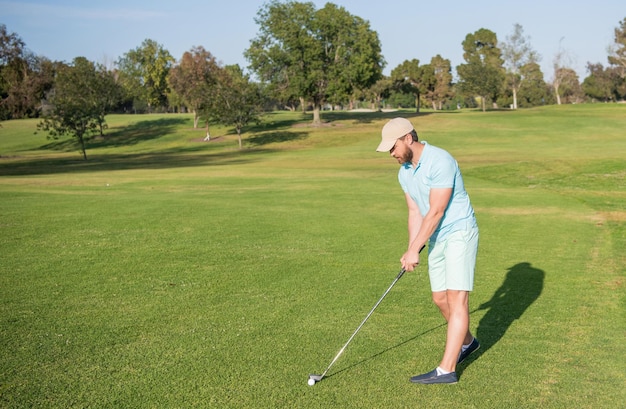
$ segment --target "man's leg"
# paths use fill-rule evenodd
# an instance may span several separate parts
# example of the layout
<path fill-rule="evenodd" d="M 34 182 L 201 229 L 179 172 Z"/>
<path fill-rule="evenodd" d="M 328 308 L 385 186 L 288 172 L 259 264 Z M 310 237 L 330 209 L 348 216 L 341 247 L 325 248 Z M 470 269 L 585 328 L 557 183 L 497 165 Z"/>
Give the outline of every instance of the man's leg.
<path fill-rule="evenodd" d="M 455 370 L 461 349 L 463 344 L 468 344 L 472 341 L 473 337 L 469 331 L 469 305 L 468 301 L 469 295 L 469 291 L 451 290 L 432 293 L 433 299 L 447 322 L 447 334 L 445 352 L 438 368 L 430 372 L 420 375 L 412 377 L 410 381 L 416 383 L 428 384 L 433 383 L 456 383 L 458 379 Z"/>
<path fill-rule="evenodd" d="M 424 374 L 412 377 L 411 382 L 424 384 L 441 383 L 457 383 L 456 366 L 458 361 L 464 359 L 479 348 L 479 344 L 469 331 L 469 293 L 473 288 L 474 271 L 478 241 L 478 229 L 474 227 L 466 231 L 462 230 L 452 233 L 442 241 L 438 241 L 429 244 L 429 276 L 431 283 L 432 297 L 434 302 L 447 322 L 447 333 L 445 351 L 439 367 L 432 371 Z M 464 344 L 467 349 L 461 354 Z"/>
<path fill-rule="evenodd" d="M 448 290 L 441 292 L 433 292 L 433 300 L 448 323 L 447 328 L 447 332 L 446 345 L 444 355 L 439 366 L 443 370 L 451 372 L 455 371 L 456 365 L 462 345 L 472 343 L 473 337 L 469 330 L 469 291 Z"/>

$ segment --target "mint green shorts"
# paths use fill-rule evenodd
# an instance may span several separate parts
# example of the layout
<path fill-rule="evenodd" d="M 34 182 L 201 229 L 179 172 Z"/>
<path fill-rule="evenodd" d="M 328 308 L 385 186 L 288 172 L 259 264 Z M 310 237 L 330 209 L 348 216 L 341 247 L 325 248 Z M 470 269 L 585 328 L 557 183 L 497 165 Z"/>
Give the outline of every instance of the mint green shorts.
<path fill-rule="evenodd" d="M 473 291 L 474 274 L 479 238 L 479 232 L 477 227 L 472 227 L 468 230 L 464 230 L 453 232 L 443 239 L 429 243 L 429 253 L 428 257 L 429 275 L 432 291 L 437 292 L 449 290 Z"/>

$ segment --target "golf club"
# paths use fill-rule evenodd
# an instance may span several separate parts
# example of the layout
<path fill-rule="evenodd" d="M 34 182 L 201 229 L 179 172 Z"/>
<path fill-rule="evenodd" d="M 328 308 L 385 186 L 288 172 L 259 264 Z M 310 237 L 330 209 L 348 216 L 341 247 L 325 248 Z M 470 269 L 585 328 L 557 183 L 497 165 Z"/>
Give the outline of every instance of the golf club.
<path fill-rule="evenodd" d="M 341 355 L 352 340 L 372 314 L 388 293 L 402 276 L 406 271 L 403 267 L 398 275 L 393 281 L 389 287 L 367 315 L 348 340 L 345 344 L 340 350 L 323 373 L 321 375 L 313 374 L 309 375 L 308 382 L 307 382 L 309 386 L 313 386 L 317 382 L 321 381 L 327 373 L 328 371 Z"/>

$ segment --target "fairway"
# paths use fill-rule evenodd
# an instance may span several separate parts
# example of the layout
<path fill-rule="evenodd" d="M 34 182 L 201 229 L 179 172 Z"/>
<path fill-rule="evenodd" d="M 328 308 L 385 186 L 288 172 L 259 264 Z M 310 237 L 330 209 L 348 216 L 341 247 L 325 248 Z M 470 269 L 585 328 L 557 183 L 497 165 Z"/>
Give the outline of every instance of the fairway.
<path fill-rule="evenodd" d="M 626 255 L 626 104 L 549 106 L 519 111 L 398 112 L 384 113 L 323 112 L 325 127 L 310 127 L 311 116 L 299 113 L 270 113 L 259 126 L 245 130 L 242 151 L 232 128 L 213 127 L 211 142 L 202 142 L 205 129 L 192 130 L 192 115 L 118 115 L 108 117 L 107 137 L 89 141 L 86 162 L 69 140 L 52 141 L 35 132 L 37 120 L 3 121 L 0 137 L 0 408 L 117 408 L 618 408 L 626 403 Z M 385 120 L 400 115 L 411 119 L 422 139 L 448 150 L 459 162 L 481 231 L 474 293 L 470 296 L 471 328 L 483 346 L 458 369 L 458 385 L 417 386 L 407 379 L 437 366 L 444 344 L 446 324 L 431 301 L 426 262 L 400 279 L 324 379 L 313 387 L 307 386 L 308 374 L 321 373 L 399 272 L 399 260 L 406 247 L 406 203 L 397 181 L 397 163 L 387 155 L 374 152 Z"/>

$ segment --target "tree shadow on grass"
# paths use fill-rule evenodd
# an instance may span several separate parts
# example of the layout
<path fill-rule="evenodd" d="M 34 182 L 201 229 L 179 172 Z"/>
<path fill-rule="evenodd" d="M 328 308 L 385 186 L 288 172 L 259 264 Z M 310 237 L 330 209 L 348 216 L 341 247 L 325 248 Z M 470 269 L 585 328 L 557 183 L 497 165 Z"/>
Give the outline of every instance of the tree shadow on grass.
<path fill-rule="evenodd" d="M 0 176 L 49 175 L 81 172 L 150 169 L 157 169 L 178 168 L 200 166 L 215 166 L 250 163 L 257 161 L 261 155 L 272 151 L 267 149 L 257 149 L 253 151 L 239 150 L 228 152 L 222 152 L 210 154 L 187 154 L 183 151 L 179 152 L 166 152 L 139 154 L 97 155 L 91 155 L 87 161 L 78 158 L 53 158 L 29 159 L 25 161 L 17 162 L 13 161 L 6 163 L 0 162 Z"/>
<path fill-rule="evenodd" d="M 278 131 L 274 132 L 267 132 L 263 134 L 256 135 L 246 138 L 246 143 L 253 146 L 258 146 L 265 145 L 273 143 L 285 142 L 305 139 L 309 134 L 306 132 Z"/>
<path fill-rule="evenodd" d="M 106 132 L 104 136 L 94 135 L 86 138 L 86 145 L 88 157 L 90 149 L 113 147 L 130 146 L 143 142 L 160 138 L 174 132 L 177 127 L 189 121 L 187 118 L 160 118 L 143 120 Z M 55 140 L 41 147 L 43 149 L 61 151 L 73 151 L 78 149 L 75 138 L 65 137 L 61 140 Z"/>
<path fill-rule="evenodd" d="M 480 321 L 475 335 L 481 344 L 481 348 L 465 360 L 462 367 L 457 367 L 457 375 L 461 375 L 464 367 L 484 354 L 500 340 L 514 321 L 520 318 L 529 306 L 533 304 L 542 292 L 545 275 L 544 271 L 533 267 L 527 261 L 515 265 L 509 269 L 504 281 L 488 302 L 484 303 L 469 314 L 473 314 L 480 310 L 489 309 Z M 440 328 L 446 327 L 446 322 L 426 330 L 397 344 L 327 376 L 331 377 L 379 357 L 384 354 L 401 347 L 423 336 Z"/>
<path fill-rule="evenodd" d="M 358 123 L 365 124 L 384 119 L 392 119 L 398 117 L 402 117 L 414 119 L 418 117 L 432 115 L 434 112 L 419 112 L 421 113 L 402 111 L 376 111 L 370 112 L 338 111 L 324 111 L 321 116 L 322 121 L 331 122 L 342 120 L 353 120 Z M 444 111 L 436 111 L 439 113 Z"/>

